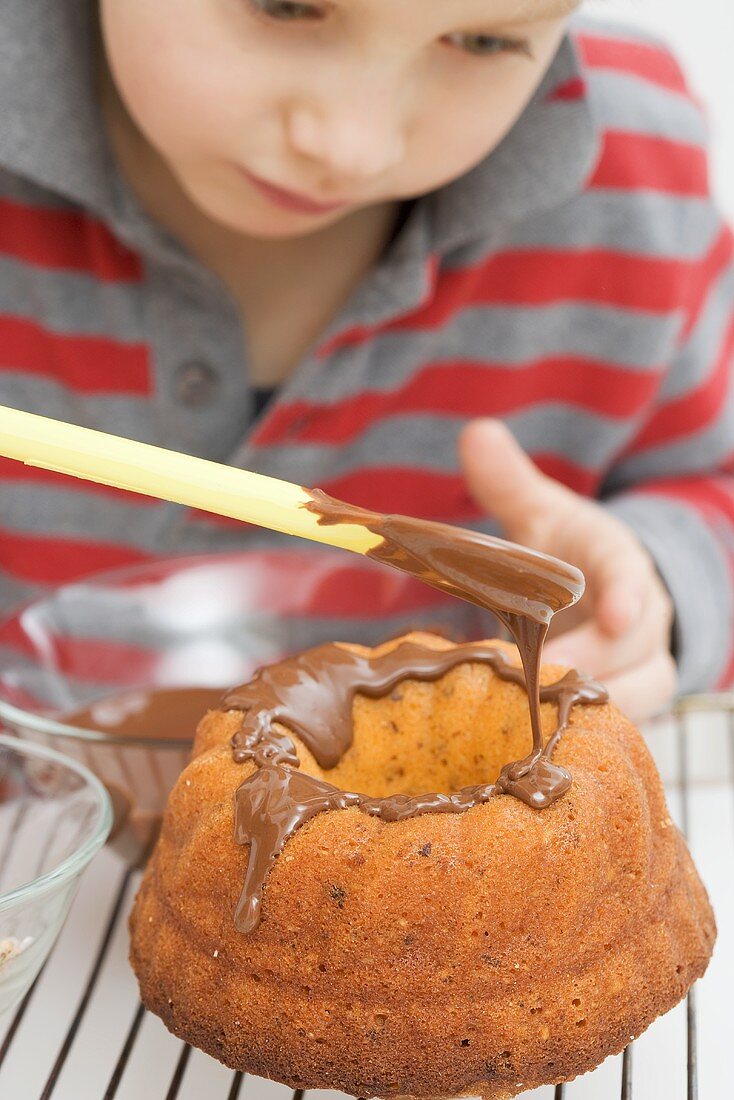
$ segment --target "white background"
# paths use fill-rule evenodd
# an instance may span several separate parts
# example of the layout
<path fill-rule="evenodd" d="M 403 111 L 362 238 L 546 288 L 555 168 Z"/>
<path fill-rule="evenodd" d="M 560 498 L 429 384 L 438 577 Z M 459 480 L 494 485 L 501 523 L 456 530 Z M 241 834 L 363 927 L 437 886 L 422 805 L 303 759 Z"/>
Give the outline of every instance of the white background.
<path fill-rule="evenodd" d="M 588 0 L 585 11 L 603 18 L 618 18 L 643 25 L 667 39 L 682 62 L 694 91 L 707 105 L 712 131 L 714 180 L 719 200 L 727 211 L 730 220 L 734 220 L 734 0 Z"/>

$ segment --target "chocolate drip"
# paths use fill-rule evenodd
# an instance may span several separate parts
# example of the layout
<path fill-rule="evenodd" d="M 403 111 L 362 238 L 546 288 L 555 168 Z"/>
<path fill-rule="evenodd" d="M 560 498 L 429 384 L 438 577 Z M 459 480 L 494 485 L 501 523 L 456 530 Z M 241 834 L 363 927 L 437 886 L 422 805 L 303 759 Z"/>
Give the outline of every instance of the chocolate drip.
<path fill-rule="evenodd" d="M 272 863 L 296 830 L 322 812 L 356 807 L 363 812 L 387 822 L 395 822 L 430 813 L 462 813 L 490 799 L 498 790 L 493 784 L 465 788 L 453 794 L 397 795 L 386 798 L 378 798 L 345 791 L 291 767 L 278 764 L 260 768 L 236 791 L 236 817 L 235 838 L 239 844 L 251 844 L 245 882 L 235 915 L 235 925 L 241 933 L 252 933 L 259 923 L 264 886 Z"/>
<path fill-rule="evenodd" d="M 574 703 L 599 704 L 608 700 L 604 687 L 576 672 L 569 672 L 557 683 L 540 688 L 540 663 L 543 643 L 553 614 L 577 601 L 584 589 L 583 575 L 570 565 L 534 551 L 481 534 L 401 516 L 385 516 L 344 504 L 315 489 L 307 506 L 323 524 L 357 523 L 381 537 L 369 556 L 496 614 L 508 627 L 518 646 L 523 668 L 514 667 L 501 650 L 478 643 L 441 651 L 407 642 L 378 657 L 366 657 L 334 644 L 324 645 L 261 671 L 251 682 L 225 696 L 222 707 L 244 711 L 242 725 L 231 741 L 236 762 L 253 761 L 258 768 L 236 791 L 235 839 L 250 846 L 247 875 L 234 922 L 243 933 L 254 931 L 259 921 L 264 887 L 271 864 L 297 829 L 323 811 L 353 808 L 390 823 L 427 813 L 462 813 L 501 793 L 510 794 L 534 808 L 544 808 L 565 793 L 573 780 L 566 770 L 552 762 L 551 755 L 567 727 Z M 495 674 L 524 688 L 528 698 L 533 741 L 528 757 L 503 766 L 496 783 L 468 787 L 454 794 L 396 795 L 380 798 L 342 790 L 300 771 L 297 748 L 284 729 L 294 732 L 324 769 L 334 768 L 352 744 L 352 705 L 355 694 L 382 697 L 403 679 L 436 680 L 461 662 L 476 661 L 490 664 Z M 540 712 L 541 699 L 558 705 L 558 727 L 544 746 Z"/>
<path fill-rule="evenodd" d="M 553 615 L 576 602 L 584 591 L 584 579 L 579 570 L 563 561 L 497 538 L 443 524 L 401 516 L 382 515 L 337 501 L 319 490 L 311 490 L 311 500 L 305 507 L 319 516 L 319 522 L 326 525 L 346 523 L 357 524 L 382 538 L 380 543 L 368 552 L 368 556 L 411 574 L 426 583 L 490 611 L 504 622 L 518 646 L 525 675 L 533 738 L 532 752 L 522 761 L 503 769 L 504 790 L 532 804 L 544 806 L 567 791 L 570 781 L 568 773 L 543 757 L 539 686 L 542 647 Z"/>
<path fill-rule="evenodd" d="M 404 643 L 379 657 L 367 657 L 333 644 L 319 646 L 276 665 L 264 668 L 251 682 L 225 695 L 222 704 L 224 708 L 242 710 L 245 714 L 242 727 L 231 741 L 236 762 L 253 759 L 261 767 L 269 763 L 299 766 L 293 743 L 274 729 L 273 724 L 279 722 L 297 734 L 325 770 L 335 767 L 352 743 L 352 701 L 357 692 L 375 698 L 388 694 L 402 679 L 436 680 L 458 664 L 473 660 L 488 662 L 500 674 L 510 671 L 506 677 L 524 685 L 522 670 L 513 668 L 500 651 L 478 644 L 469 644 L 450 650 L 435 650 L 413 643 Z"/>
<path fill-rule="evenodd" d="M 529 783 L 526 774 L 504 781 L 505 768 L 496 783 L 471 786 L 452 794 L 431 793 L 414 796 L 400 794 L 381 798 L 345 791 L 300 771 L 297 749 L 282 727 L 297 733 L 322 768 L 334 768 L 352 744 L 351 712 L 354 695 L 360 693 L 373 697 L 384 695 L 404 679 L 437 680 L 458 664 L 474 661 L 489 664 L 497 676 L 525 688 L 524 671 L 511 663 L 503 651 L 477 642 L 442 651 L 408 641 L 379 656 L 367 657 L 334 644 L 323 645 L 263 670 L 250 683 L 224 696 L 222 707 L 244 711 L 242 726 L 231 740 L 236 762 L 254 761 L 258 768 L 236 791 L 235 840 L 250 845 L 249 866 L 234 922 L 240 933 L 252 932 L 259 922 L 263 891 L 271 865 L 295 831 L 321 812 L 353 807 L 389 823 L 428 813 L 462 813 L 506 791 L 535 807 L 545 806 L 565 792 L 572 779 L 565 770 L 550 763 L 550 754 L 567 723 L 573 702 L 597 703 L 606 701 L 605 689 L 575 672 L 541 689 L 541 700 L 558 703 L 560 726 L 543 750 Z"/>

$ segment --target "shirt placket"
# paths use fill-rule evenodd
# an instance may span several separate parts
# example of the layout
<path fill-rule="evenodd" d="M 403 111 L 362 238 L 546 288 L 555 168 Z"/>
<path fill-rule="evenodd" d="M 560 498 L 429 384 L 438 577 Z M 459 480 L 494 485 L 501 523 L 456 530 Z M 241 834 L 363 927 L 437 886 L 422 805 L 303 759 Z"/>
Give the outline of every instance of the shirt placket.
<path fill-rule="evenodd" d="M 429 212 L 424 204 L 418 204 L 396 240 L 381 261 L 366 278 L 289 378 L 279 389 L 263 415 L 228 457 L 229 464 L 277 476 L 297 479 L 297 471 L 288 474 L 283 467 L 282 450 L 296 441 L 309 420 L 317 416 L 319 403 L 329 404 L 337 373 L 351 372 L 353 387 L 358 388 L 360 376 L 370 368 L 371 343 L 370 335 L 382 331 L 398 318 L 404 317 L 430 300 L 436 282 L 436 262 L 430 246 Z M 291 420 L 286 430 L 278 435 L 277 441 L 264 446 L 262 441 L 270 437 L 273 423 L 285 407 L 294 402 L 305 402 L 308 407 L 298 418 Z"/>

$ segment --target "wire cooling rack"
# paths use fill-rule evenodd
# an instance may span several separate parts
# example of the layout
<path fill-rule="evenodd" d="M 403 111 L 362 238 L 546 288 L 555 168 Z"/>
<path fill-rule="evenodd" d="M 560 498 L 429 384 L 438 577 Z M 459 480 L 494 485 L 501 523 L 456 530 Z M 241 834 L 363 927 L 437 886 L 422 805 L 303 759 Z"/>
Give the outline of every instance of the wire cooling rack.
<path fill-rule="evenodd" d="M 67 922 L 47 964 L 19 1008 L 0 1020 L 0 1100 L 303 1100 L 303 1094 L 262 1078 L 237 1074 L 170 1035 L 157 1018 L 146 1012 L 138 1002 L 135 982 L 127 961 L 127 918 L 140 874 L 124 866 L 115 854 L 105 849 L 87 870 Z M 621 1056 L 609 1059 L 594 1072 L 567 1084 L 523 1094 L 536 1100 L 726 1100 L 734 1098 L 734 1041 L 731 991 L 734 986 L 734 696 L 699 696 L 683 699 L 675 714 L 648 729 L 648 740 L 666 782 L 671 812 L 686 835 L 716 911 L 719 936 L 712 964 L 687 1001 L 659 1020 Z M 342 1093 L 309 1090 L 305 1100 L 340 1100 Z M 23 843 L 21 832 L 11 842 Z"/>

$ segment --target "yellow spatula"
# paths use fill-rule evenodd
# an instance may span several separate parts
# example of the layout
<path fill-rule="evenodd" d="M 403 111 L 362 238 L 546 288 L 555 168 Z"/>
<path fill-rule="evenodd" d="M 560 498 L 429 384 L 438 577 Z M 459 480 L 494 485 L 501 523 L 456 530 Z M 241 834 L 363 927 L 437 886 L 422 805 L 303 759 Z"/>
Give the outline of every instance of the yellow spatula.
<path fill-rule="evenodd" d="M 289 482 L 26 412 L 0 406 L 0 454 L 23 463 L 173 502 L 364 554 L 382 541 L 381 537 L 354 523 L 319 526 L 318 516 L 303 507 L 312 499 L 307 490 Z"/>

